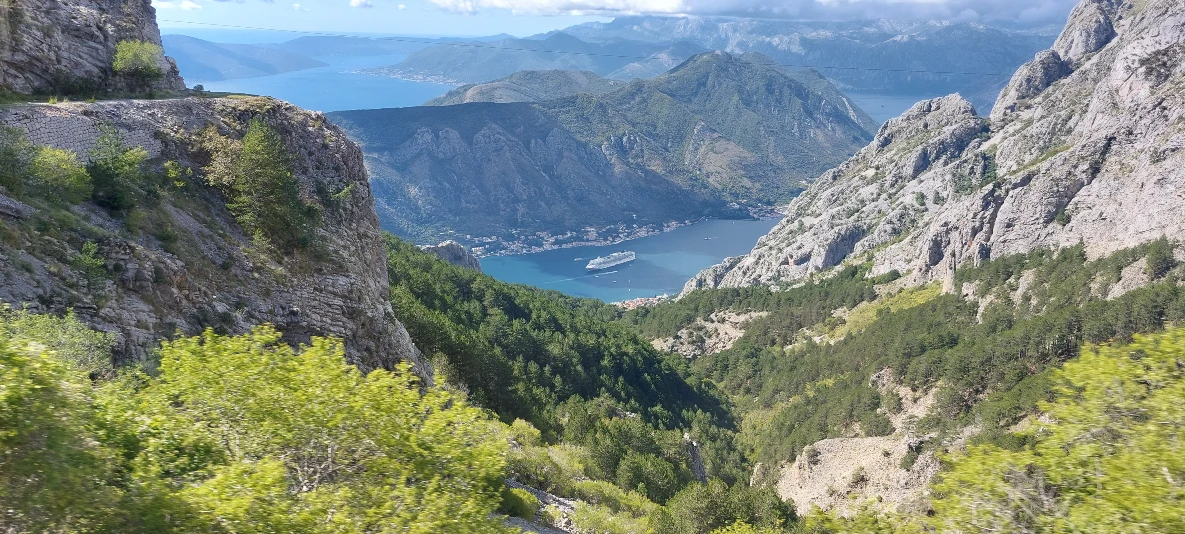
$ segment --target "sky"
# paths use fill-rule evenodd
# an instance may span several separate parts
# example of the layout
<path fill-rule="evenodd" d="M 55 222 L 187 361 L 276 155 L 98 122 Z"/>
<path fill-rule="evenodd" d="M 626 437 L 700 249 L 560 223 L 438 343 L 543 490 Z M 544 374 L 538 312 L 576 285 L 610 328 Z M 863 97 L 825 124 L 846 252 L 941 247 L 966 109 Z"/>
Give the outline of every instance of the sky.
<path fill-rule="evenodd" d="M 616 16 L 645 14 L 675 16 L 726 16 L 775 19 L 842 20 L 885 18 L 896 19 L 937 19 L 967 22 L 1002 23 L 1023 26 L 1060 25 L 1077 0 L 299 0 L 298 4 L 288 0 L 153 0 L 162 30 L 232 26 L 286 30 L 440 36 L 471 36 L 505 34 L 526 36 L 591 21 L 606 21 Z"/>

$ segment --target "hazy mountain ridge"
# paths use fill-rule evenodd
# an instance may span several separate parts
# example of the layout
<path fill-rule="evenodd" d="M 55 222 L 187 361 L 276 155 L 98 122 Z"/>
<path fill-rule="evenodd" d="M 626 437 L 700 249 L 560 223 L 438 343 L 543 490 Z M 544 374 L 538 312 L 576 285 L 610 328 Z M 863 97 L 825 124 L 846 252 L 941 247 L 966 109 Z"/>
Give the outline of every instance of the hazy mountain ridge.
<path fill-rule="evenodd" d="M 213 81 L 271 75 L 328 65 L 314 58 L 265 45 L 231 44 L 216 43 L 182 35 L 163 35 L 162 40 L 166 52 L 177 61 L 179 70 L 192 81 Z"/>
<path fill-rule="evenodd" d="M 1057 248 L 1083 243 L 1092 258 L 1160 237 L 1185 233 L 1185 200 L 1180 196 L 1185 99 L 1185 51 L 1178 45 L 1185 32 L 1185 11 L 1167 0 L 1124 5 L 1107 0 L 1090 0 L 1078 5 L 1053 48 L 1019 70 L 1003 93 L 989 123 L 957 95 L 922 103 L 882 127 L 874 142 L 849 161 L 823 175 L 812 187 L 789 205 L 789 217 L 758 243 L 753 252 L 703 273 L 687 287 L 739 286 L 797 279 L 854 257 L 869 257 L 877 274 L 895 269 L 922 281 L 945 277 L 952 268 L 1043 247 Z"/>
<path fill-rule="evenodd" d="M 1052 35 L 998 28 L 975 24 L 934 21 L 795 21 L 701 17 L 619 17 L 608 23 L 589 23 L 566 28 L 564 32 L 592 42 L 607 42 L 619 39 L 653 42 L 685 40 L 706 48 L 738 53 L 759 52 L 784 65 L 812 65 L 845 88 L 857 92 L 916 95 L 961 92 L 980 107 L 990 106 L 1014 69 L 1052 42 Z M 894 70 L 971 73 L 954 75 L 899 72 Z"/>
<path fill-rule="evenodd" d="M 435 106 L 477 102 L 509 103 L 514 102 L 534 102 L 555 99 L 582 93 L 601 94 L 623 87 L 624 82 L 603 78 L 590 71 L 564 70 L 545 70 L 541 71 L 520 71 L 501 79 L 481 84 L 469 84 L 456 88 L 441 96 L 425 102 L 424 106 Z"/>
<path fill-rule="evenodd" d="M 611 93 L 578 95 L 531 104 L 486 104 L 330 113 L 363 146 L 374 181 L 380 216 L 389 230 L 428 243 L 447 237 L 446 228 L 475 236 L 502 235 L 509 231 L 562 233 L 605 224 L 652 225 L 744 211 L 726 207 L 726 201 L 763 202 L 792 195 L 812 173 L 842 159 L 867 139 L 874 123 L 824 79 L 810 72 L 788 72 L 721 53 L 699 55 L 656 81 L 636 81 Z"/>
<path fill-rule="evenodd" d="M 770 201 L 789 198 L 800 185 L 866 139 L 876 124 L 821 76 L 811 71 L 790 71 L 768 66 L 768 59 L 756 54 L 740 58 L 723 52 L 698 55 L 655 80 L 636 80 L 624 89 L 596 97 L 579 96 L 540 104 L 581 138 L 624 161 L 647 167 L 690 186 L 700 179 L 729 198 Z"/>
<path fill-rule="evenodd" d="M 490 42 L 444 44 L 423 49 L 411 54 L 399 64 L 368 69 L 364 72 L 416 80 L 433 80 L 452 83 L 482 83 L 502 78 L 519 71 L 542 70 L 586 70 L 608 77 L 627 81 L 639 76 L 651 76 L 659 74 L 689 57 L 707 50 L 687 42 L 657 43 L 623 40 L 601 43 L 590 43 L 558 31 L 543 38 L 509 39 Z"/>

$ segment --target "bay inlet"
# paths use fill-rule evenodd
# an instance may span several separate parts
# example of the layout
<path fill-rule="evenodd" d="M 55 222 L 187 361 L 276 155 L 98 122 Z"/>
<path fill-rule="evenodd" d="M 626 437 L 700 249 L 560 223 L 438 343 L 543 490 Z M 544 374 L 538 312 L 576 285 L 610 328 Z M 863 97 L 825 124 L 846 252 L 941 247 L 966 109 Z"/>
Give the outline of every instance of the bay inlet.
<path fill-rule="evenodd" d="M 502 281 L 531 285 L 580 297 L 594 298 L 609 302 L 678 293 L 689 279 L 703 269 L 718 263 L 726 257 L 744 254 L 750 251 L 758 239 L 779 223 L 778 219 L 757 220 L 708 220 L 659 234 L 622 242 L 614 245 L 565 248 L 523 255 L 486 257 L 480 261 L 484 272 Z M 628 250 L 637 254 L 635 261 L 598 272 L 588 272 L 585 267 L 594 258 Z"/>

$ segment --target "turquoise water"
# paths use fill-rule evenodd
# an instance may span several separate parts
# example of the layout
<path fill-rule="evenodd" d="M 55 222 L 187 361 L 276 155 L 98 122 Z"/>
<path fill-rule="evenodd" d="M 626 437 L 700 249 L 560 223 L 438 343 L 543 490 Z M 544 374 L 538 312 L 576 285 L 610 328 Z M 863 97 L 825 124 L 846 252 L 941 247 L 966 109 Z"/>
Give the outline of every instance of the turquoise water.
<path fill-rule="evenodd" d="M 502 281 L 532 285 L 545 289 L 557 290 L 574 296 L 595 298 L 610 302 L 678 293 L 689 279 L 703 269 L 718 263 L 725 258 L 749 252 L 760 237 L 767 233 L 779 221 L 770 219 L 754 221 L 710 220 L 661 234 L 628 241 L 615 245 L 570 248 L 516 256 L 498 256 L 483 258 L 481 264 L 484 272 Z M 634 251 L 638 258 L 633 262 L 592 274 L 584 269 L 590 259 L 624 250 Z"/>
<path fill-rule="evenodd" d="M 405 57 L 398 55 L 382 56 L 333 56 L 316 58 L 331 65 L 329 66 L 284 73 L 276 75 L 202 83 L 207 91 L 234 92 L 270 96 L 290 102 L 303 108 L 328 112 L 333 111 L 417 106 L 454 88 L 449 85 L 408 81 L 387 77 L 355 73 L 358 69 L 396 64 Z"/>

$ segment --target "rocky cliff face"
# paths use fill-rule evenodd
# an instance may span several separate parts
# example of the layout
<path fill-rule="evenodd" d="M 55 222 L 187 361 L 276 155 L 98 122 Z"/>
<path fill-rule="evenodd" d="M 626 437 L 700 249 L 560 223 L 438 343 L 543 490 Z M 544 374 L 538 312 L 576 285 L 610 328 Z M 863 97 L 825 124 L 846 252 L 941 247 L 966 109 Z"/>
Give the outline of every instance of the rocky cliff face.
<path fill-rule="evenodd" d="M 820 178 L 789 206 L 789 215 L 746 256 L 702 273 L 686 287 L 742 286 L 797 279 L 851 260 L 872 260 L 875 274 L 897 269 L 918 282 L 944 277 L 954 267 L 1041 247 L 1057 248 L 1082 242 L 1094 257 L 1166 235 L 1181 236 L 1185 228 L 1185 85 L 1185 6 L 1174 0 L 1139 1 L 1082 0 L 1054 47 L 1020 69 L 1001 95 L 989 121 L 978 116 L 972 106 L 957 95 L 920 103 L 901 117 L 885 123 L 869 147 Z"/>
<path fill-rule="evenodd" d="M 159 32 L 150 0 L 6 0 L 0 3 L 0 87 L 23 93 L 90 93 L 125 89 L 125 82 L 112 71 L 112 64 L 117 43 L 126 40 L 138 40 L 161 44 Z M 165 58 L 160 66 L 163 76 L 153 87 L 156 91 L 176 91 L 185 89 L 173 60 Z"/>
<path fill-rule="evenodd" d="M 428 252 L 449 263 L 477 271 L 482 272 L 479 259 L 475 256 L 466 248 L 457 242 L 449 240 L 436 245 L 432 245 L 421 247 L 424 251 Z"/>
<path fill-rule="evenodd" d="M 120 217 L 88 202 L 65 208 L 27 206 L 0 194 L 14 209 L 0 209 L 5 231 L 0 248 L 0 301 L 42 312 L 62 313 L 72 309 L 85 323 L 119 334 L 118 359 L 142 359 L 158 340 L 176 334 L 196 334 L 206 328 L 238 333 L 264 322 L 274 324 L 290 342 L 307 342 L 311 335 L 343 337 L 349 357 L 364 369 L 388 368 L 400 361 L 410 361 L 424 377 L 431 375 L 404 328 L 393 316 L 386 299 L 388 283 L 385 253 L 360 148 L 322 116 L 268 98 L 103 102 L 94 104 L 24 105 L 0 111 L 0 124 L 21 128 L 33 143 L 70 150 L 84 157 L 105 125 L 115 129 L 127 145 L 146 148 L 150 173 L 169 160 L 186 170 L 128 214 Z M 282 256 L 261 250 L 245 234 L 225 207 L 226 199 L 202 181 L 201 170 L 211 157 L 199 139 L 212 135 L 238 140 L 253 119 L 260 119 L 277 133 L 292 156 L 292 168 L 303 198 L 320 207 L 321 219 L 309 251 Z M 98 245 L 88 255 L 85 243 Z"/>

